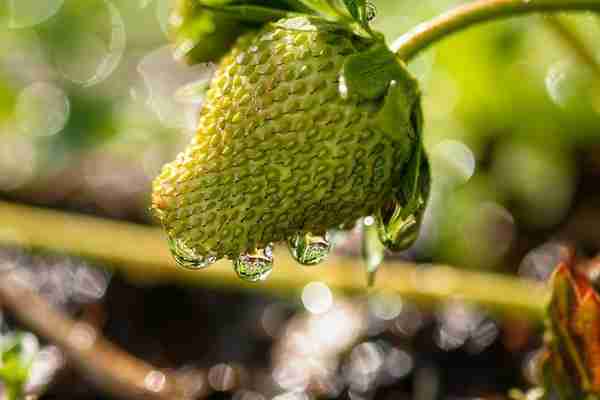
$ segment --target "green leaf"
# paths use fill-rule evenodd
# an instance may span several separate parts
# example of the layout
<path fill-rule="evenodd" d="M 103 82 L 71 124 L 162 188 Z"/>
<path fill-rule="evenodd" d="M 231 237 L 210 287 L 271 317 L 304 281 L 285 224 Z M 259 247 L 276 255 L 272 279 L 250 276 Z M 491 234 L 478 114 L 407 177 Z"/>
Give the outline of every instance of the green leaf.
<path fill-rule="evenodd" d="M 373 4 L 366 0 L 343 0 L 344 4 L 350 15 L 361 27 L 369 33 L 372 33 L 369 24 L 374 17 L 375 10 Z"/>
<path fill-rule="evenodd" d="M 191 64 L 216 60 L 225 54 L 239 36 L 249 31 L 258 29 L 266 23 L 302 13 L 313 15 L 321 13 L 329 15 L 335 12 L 326 1 L 318 0 L 178 0 L 170 19 L 170 30 L 175 42 L 175 57 L 186 61 Z"/>
<path fill-rule="evenodd" d="M 366 51 L 358 53 L 349 57 L 345 63 L 342 72 L 349 95 L 356 94 L 366 99 L 372 100 L 380 97 L 384 95 L 390 86 L 391 82 L 395 81 L 399 89 L 398 93 L 408 99 L 415 96 L 418 89 L 418 85 L 416 81 L 410 74 L 401 62 L 397 58 L 394 53 L 390 51 L 384 43 L 377 43 Z"/>
<path fill-rule="evenodd" d="M 223 14 L 217 16 L 214 12 L 204 9 L 198 9 L 193 15 L 186 19 L 184 23 L 175 33 L 175 47 L 174 54 L 177 59 L 184 59 L 191 64 L 216 60 L 226 53 L 238 37 L 252 28 L 235 19 Z"/>
<path fill-rule="evenodd" d="M 344 3 L 350 14 L 356 21 L 361 22 L 361 3 L 365 3 L 365 1 L 363 0 L 344 0 Z"/>
<path fill-rule="evenodd" d="M 328 1 L 322 0 L 298 0 L 295 2 L 299 3 L 313 11 L 324 16 L 328 16 L 333 17 L 339 14 L 335 8 Z"/>

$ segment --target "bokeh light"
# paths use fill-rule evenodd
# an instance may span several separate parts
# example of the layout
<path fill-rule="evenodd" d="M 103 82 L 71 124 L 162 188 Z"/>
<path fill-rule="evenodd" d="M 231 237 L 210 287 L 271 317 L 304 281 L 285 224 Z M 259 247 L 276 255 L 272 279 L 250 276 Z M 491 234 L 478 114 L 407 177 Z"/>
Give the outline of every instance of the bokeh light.
<path fill-rule="evenodd" d="M 65 126 L 68 120 L 70 113 L 70 102 L 65 92 L 58 87 L 48 82 L 36 82 L 23 89 L 18 96 L 16 107 L 16 117 L 17 125 L 21 132 L 27 135 L 36 136 L 48 136 L 53 135 L 61 131 Z"/>
<path fill-rule="evenodd" d="M 333 304 L 333 295 L 327 284 L 320 282 L 312 282 L 307 285 L 304 288 L 301 296 L 303 304 L 308 311 L 314 314 L 321 314 L 329 311 Z"/>

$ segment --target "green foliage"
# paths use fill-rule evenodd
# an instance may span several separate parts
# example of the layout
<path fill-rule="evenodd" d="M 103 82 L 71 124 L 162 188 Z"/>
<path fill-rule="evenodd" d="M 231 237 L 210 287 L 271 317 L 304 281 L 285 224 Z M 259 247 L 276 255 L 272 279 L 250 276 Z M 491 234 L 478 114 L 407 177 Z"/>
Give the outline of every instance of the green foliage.
<path fill-rule="evenodd" d="M 27 381 L 31 364 L 33 360 L 33 354 L 27 352 L 23 343 L 24 334 L 16 332 L 2 337 L 0 341 L 0 379 L 5 386 L 7 394 L 8 400 L 15 400 L 22 399 L 24 394 L 24 386 Z"/>
<path fill-rule="evenodd" d="M 248 31 L 259 29 L 263 24 L 284 18 L 302 14 L 320 16 L 336 22 L 350 22 L 354 20 L 360 28 L 369 34 L 373 34 L 369 29 L 370 11 L 366 1 L 344 1 L 348 14 L 335 1 L 315 0 L 278 0 L 268 1 L 246 0 L 179 0 L 171 19 L 171 28 L 178 51 L 177 56 L 185 58 L 190 64 L 218 59 L 231 47 L 237 37 Z"/>

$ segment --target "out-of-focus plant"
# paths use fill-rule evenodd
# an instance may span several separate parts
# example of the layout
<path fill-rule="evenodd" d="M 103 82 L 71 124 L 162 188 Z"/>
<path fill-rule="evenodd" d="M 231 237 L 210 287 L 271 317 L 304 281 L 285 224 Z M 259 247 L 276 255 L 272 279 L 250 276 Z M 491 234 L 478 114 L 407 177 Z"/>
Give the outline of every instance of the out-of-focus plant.
<path fill-rule="evenodd" d="M 11 332 L 0 337 L 0 381 L 3 383 L 6 400 L 15 400 L 22 399 L 25 392 L 25 386 L 28 380 L 31 367 L 38 349 L 38 343 L 36 337 L 29 333 L 19 332 Z"/>
<path fill-rule="evenodd" d="M 595 400 L 600 398 L 600 295 L 595 286 L 593 279 L 598 279 L 599 263 L 593 261 L 585 263 L 561 263 L 554 272 L 552 280 L 553 294 L 548 310 L 547 357 L 543 362 L 543 379 L 548 395 L 556 393 L 561 400 L 574 400 L 578 399 Z"/>
<path fill-rule="evenodd" d="M 600 398 L 600 294 L 598 290 L 598 277 L 600 277 L 600 264 L 598 258 L 584 261 L 577 260 L 572 251 L 567 251 L 561 258 L 549 279 L 549 284 L 552 289 L 551 299 L 547 307 L 546 328 L 544 339 L 544 346 L 530 361 L 529 366 L 531 379 L 541 385 L 524 393 L 518 390 L 513 390 L 510 396 L 516 400 L 552 399 L 569 400 L 596 400 Z"/>

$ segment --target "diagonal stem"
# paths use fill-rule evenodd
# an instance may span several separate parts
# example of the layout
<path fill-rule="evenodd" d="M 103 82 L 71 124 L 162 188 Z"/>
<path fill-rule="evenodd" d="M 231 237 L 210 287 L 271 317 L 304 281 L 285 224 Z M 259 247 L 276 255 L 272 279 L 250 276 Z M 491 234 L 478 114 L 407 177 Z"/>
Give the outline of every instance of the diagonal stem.
<path fill-rule="evenodd" d="M 44 249 L 52 251 L 75 254 L 104 262 L 131 279 L 142 281 L 176 282 L 188 285 L 211 286 L 239 290 L 258 290 L 285 296 L 296 296 L 305 285 L 313 281 L 322 281 L 341 292 L 363 294 L 365 289 L 364 266 L 360 260 L 332 255 L 322 267 L 302 269 L 291 258 L 287 249 L 275 249 L 275 271 L 268 280 L 259 284 L 246 283 L 236 277 L 229 262 L 222 261 L 204 271 L 189 271 L 176 267 L 168 250 L 163 234 L 159 229 L 137 225 L 13 204 L 0 201 L 0 243 Z M 449 300 L 459 298 L 464 301 L 480 305 L 498 314 L 520 317 L 528 317 L 534 321 L 540 321 L 544 317 L 546 305 L 550 293 L 544 285 L 502 275 L 462 270 L 441 265 L 424 268 L 408 263 L 388 260 L 379 267 L 377 289 L 392 291 L 423 306 L 435 307 Z"/>
<path fill-rule="evenodd" d="M 168 373 L 160 371 L 151 365 L 128 354 L 103 338 L 97 330 L 89 324 L 72 320 L 66 315 L 55 309 L 44 299 L 27 285 L 25 280 L 16 269 L 3 272 L 0 276 L 0 303 L 9 310 L 23 323 L 39 335 L 61 347 L 68 357 L 79 369 L 85 371 L 101 387 L 119 398 L 152 400 L 183 399 L 180 388 L 176 386 L 175 377 Z"/>
<path fill-rule="evenodd" d="M 540 12 L 585 11 L 593 11 L 600 12 L 600 0 L 479 0 L 457 7 L 429 21 L 424 22 L 398 38 L 392 45 L 392 49 L 401 59 L 408 61 L 420 52 L 445 37 L 479 23 L 524 14 Z"/>
<path fill-rule="evenodd" d="M 589 66 L 597 78 L 600 79 L 600 63 L 597 59 L 592 48 L 585 43 L 562 19 L 557 16 L 553 16 L 546 19 L 545 20 L 546 25 L 572 50 L 575 56 L 580 62 Z"/>

